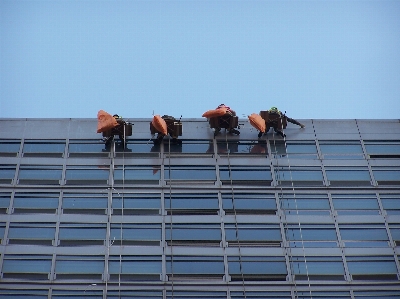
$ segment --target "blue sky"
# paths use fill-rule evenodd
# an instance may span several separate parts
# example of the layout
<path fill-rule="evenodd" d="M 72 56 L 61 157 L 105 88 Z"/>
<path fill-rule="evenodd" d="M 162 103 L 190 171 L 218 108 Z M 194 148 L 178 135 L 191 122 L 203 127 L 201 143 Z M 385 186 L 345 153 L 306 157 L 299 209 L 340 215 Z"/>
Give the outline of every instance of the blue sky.
<path fill-rule="evenodd" d="M 399 118 L 400 106 L 400 1 L 218 1 L 94 1 L 88 0 L 42 1 L 0 0 L 0 117 L 59 118 L 94 118 L 100 109 L 129 118 L 151 118 L 153 114 L 168 114 L 176 117 L 197 118 L 205 111 L 224 103 L 232 107 L 240 117 L 276 106 L 295 119 L 334 119 Z"/>

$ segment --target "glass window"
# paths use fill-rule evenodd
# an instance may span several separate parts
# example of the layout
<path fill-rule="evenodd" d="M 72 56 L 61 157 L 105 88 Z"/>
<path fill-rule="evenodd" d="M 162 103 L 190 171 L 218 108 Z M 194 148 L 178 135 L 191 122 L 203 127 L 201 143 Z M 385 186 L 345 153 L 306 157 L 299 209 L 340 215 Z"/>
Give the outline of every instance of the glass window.
<path fill-rule="evenodd" d="M 219 246 L 221 241 L 221 229 L 220 224 L 172 224 L 172 230 L 171 228 L 171 224 L 166 224 L 165 231 L 165 240 L 168 245 L 193 245 L 197 246 L 202 245 L 208 245 Z"/>
<path fill-rule="evenodd" d="M 270 185 L 272 181 L 271 171 L 269 166 L 262 167 L 252 166 L 254 167 L 244 166 L 220 166 L 220 178 L 221 182 L 225 185 L 231 184 L 245 184 Z"/>
<path fill-rule="evenodd" d="M 290 242 L 292 248 L 293 247 L 337 247 L 337 237 L 335 228 L 333 224 L 301 224 L 299 227 L 299 224 L 286 224 L 285 227 L 286 240 Z"/>
<path fill-rule="evenodd" d="M 115 244 L 130 245 L 152 245 L 159 246 L 162 238 L 161 233 L 161 224 L 131 224 L 125 223 L 123 224 L 111 224 L 110 238 Z"/>
<path fill-rule="evenodd" d="M 381 201 L 384 209 L 388 215 L 400 215 L 400 194 L 380 194 Z"/>
<path fill-rule="evenodd" d="M 59 231 L 59 245 L 64 246 L 92 245 L 104 245 L 106 237 L 106 224 L 84 223 L 61 223 Z"/>
<path fill-rule="evenodd" d="M 371 288 L 372 289 L 370 289 L 366 291 L 358 291 L 354 290 L 353 292 L 354 296 L 355 299 L 395 299 L 400 298 L 400 291 L 398 290 L 375 290 Z"/>
<path fill-rule="evenodd" d="M 350 299 L 352 298 L 349 292 L 350 291 L 336 291 L 332 290 L 326 291 L 321 291 L 310 290 L 306 291 L 296 291 L 296 298 L 301 299 Z"/>
<path fill-rule="evenodd" d="M 325 141 L 320 141 L 320 147 L 321 153 L 324 159 L 363 159 L 363 152 L 362 147 L 359 141 L 337 141 L 333 142 Z"/>
<path fill-rule="evenodd" d="M 218 198 L 217 194 L 175 194 L 165 194 L 164 198 L 165 202 L 165 209 L 168 215 L 172 214 L 175 215 L 193 215 L 204 214 L 208 215 L 212 214 L 216 215 L 219 210 Z"/>
<path fill-rule="evenodd" d="M 389 223 L 389 227 L 393 242 L 395 243 L 395 246 L 400 246 L 400 224 Z"/>
<path fill-rule="evenodd" d="M 22 213 L 49 213 L 53 214 L 57 212 L 59 201 L 59 193 L 24 193 L 16 193 L 14 197 L 13 206 L 13 213 L 17 214 Z"/>
<path fill-rule="evenodd" d="M 60 182 L 62 174 L 62 166 L 44 165 L 21 165 L 20 167 L 18 180 L 19 184 L 54 184 L 58 185 Z"/>
<path fill-rule="evenodd" d="M 55 223 L 11 223 L 10 226 L 8 236 L 8 244 L 25 244 L 48 245 L 52 245 L 55 237 L 56 225 Z"/>
<path fill-rule="evenodd" d="M 342 241 L 344 241 L 345 247 L 389 247 L 389 242 L 387 234 L 386 229 L 383 224 L 376 225 L 374 224 L 367 225 L 349 224 L 341 224 L 339 225 Z"/>
<path fill-rule="evenodd" d="M 116 165 L 114 171 L 114 184 L 125 184 L 123 183 L 131 184 L 159 184 L 160 176 L 160 171 L 161 167 L 160 165 L 146 166 L 130 166 Z"/>
<path fill-rule="evenodd" d="M 372 168 L 374 177 L 378 185 L 399 185 L 400 183 L 400 168 L 386 167 L 374 167 Z"/>
<path fill-rule="evenodd" d="M 393 256 L 346 256 L 348 268 L 353 280 L 364 280 L 368 279 L 372 280 L 383 279 L 389 279 L 397 280 L 397 268 Z"/>
<path fill-rule="evenodd" d="M 108 290 L 107 293 L 107 299 L 122 299 L 120 298 L 127 299 L 131 298 L 134 299 L 163 299 L 162 291 L 155 291 L 149 290 L 151 291 L 143 290 L 138 291 L 128 290 Z M 175 289 L 173 293 L 177 292 Z"/>
<path fill-rule="evenodd" d="M 217 140 L 217 146 L 218 154 L 222 155 L 225 154 L 249 155 L 260 155 L 265 157 L 268 153 L 267 144 L 265 140 L 255 141 L 228 141 L 228 142 L 221 140 Z"/>
<path fill-rule="evenodd" d="M 3 278 L 31 279 L 40 280 L 48 280 L 51 269 L 52 255 L 4 255 L 3 265 L 2 270 Z"/>
<path fill-rule="evenodd" d="M 198 155 L 199 154 L 213 154 L 214 152 L 213 144 L 213 140 L 183 140 L 182 138 L 180 143 L 175 143 L 169 142 L 169 139 L 167 139 L 163 141 L 163 149 L 165 154 L 171 153 L 194 154 Z"/>
<path fill-rule="evenodd" d="M 106 210 L 108 205 L 108 198 L 106 194 L 101 195 L 97 194 L 83 193 L 64 193 L 62 200 L 62 208 L 63 214 L 106 214 Z"/>
<path fill-rule="evenodd" d="M 287 141 L 286 142 L 279 140 L 270 141 L 271 150 L 275 158 L 296 159 L 318 159 L 317 153 L 317 149 L 315 141 L 303 141 L 299 142 L 295 141 Z"/>
<path fill-rule="evenodd" d="M 105 156 L 106 158 L 109 154 L 110 150 L 110 148 L 105 145 L 101 140 L 97 139 L 95 140 L 70 140 L 68 149 L 69 153 L 69 157 L 99 157 Z"/>
<path fill-rule="evenodd" d="M 136 140 L 128 139 L 124 148 L 121 143 L 115 143 L 116 157 L 130 157 L 134 158 L 149 157 L 159 157 L 160 151 L 160 145 L 156 144 L 149 140 Z"/>
<path fill-rule="evenodd" d="M 104 271 L 104 256 L 68 256 L 58 255 L 56 258 L 55 271 L 56 275 L 56 279 L 101 279 Z"/>
<path fill-rule="evenodd" d="M 48 290 L 40 290 L 33 289 L 33 290 L 13 289 L 3 289 L 1 290 L 0 291 L 0 298 L 5 299 L 29 298 L 40 299 L 48 299 Z"/>
<path fill-rule="evenodd" d="M 281 194 L 280 197 L 281 208 L 286 215 L 330 215 L 330 206 L 329 201 L 327 195 L 323 194 Z"/>
<path fill-rule="evenodd" d="M 0 165 L 0 184 L 11 184 L 13 180 L 15 175 L 16 165 Z"/>
<path fill-rule="evenodd" d="M 165 180 L 183 180 L 204 181 L 216 181 L 216 173 L 215 166 L 187 166 L 164 166 L 164 172 Z"/>
<path fill-rule="evenodd" d="M 277 210 L 275 198 L 275 194 L 261 194 L 231 193 L 222 193 L 222 199 L 223 209 L 226 214 L 270 214 L 275 215 Z"/>
<path fill-rule="evenodd" d="M 306 258 L 302 257 L 294 257 L 291 265 L 291 269 L 296 279 L 301 280 L 345 280 L 345 275 L 343 263 L 341 256 L 336 257 L 332 256 L 320 256 L 316 257 L 312 256 L 307 256 Z"/>
<path fill-rule="evenodd" d="M 235 246 L 262 246 L 277 247 L 281 246 L 282 239 L 281 234 L 280 228 L 278 224 L 247 224 L 241 223 L 235 224 L 229 223 L 225 223 L 225 230 L 226 240 L 230 247 Z"/>
<path fill-rule="evenodd" d="M 114 215 L 141 215 L 145 214 L 150 215 L 159 215 L 161 211 L 161 195 L 159 194 L 150 195 L 146 194 L 124 194 L 118 195 L 114 194 L 112 201 L 112 207 Z"/>
<path fill-rule="evenodd" d="M 162 266 L 161 256 L 109 256 L 109 272 L 111 280 L 117 280 L 121 277 L 121 280 L 160 280 L 161 276 Z"/>
<path fill-rule="evenodd" d="M 244 279 L 247 280 L 280 280 L 285 281 L 287 274 L 286 262 L 284 257 L 256 256 L 228 256 L 228 267 L 229 273 L 232 281 L 236 281 Z"/>
<path fill-rule="evenodd" d="M 364 141 L 365 147 L 368 154 L 371 159 L 396 159 L 400 158 L 400 142 L 398 141 Z"/>
<path fill-rule="evenodd" d="M 228 298 L 226 292 L 224 291 L 207 291 L 203 290 L 199 291 L 184 291 L 178 290 L 168 291 L 167 289 L 166 295 L 166 299 L 224 299 Z"/>
<path fill-rule="evenodd" d="M 172 268 L 173 270 L 173 277 L 183 277 L 187 278 L 191 277 L 206 276 L 210 278 L 214 277 L 223 279 L 222 278 L 224 274 L 224 264 L 223 257 L 211 256 L 175 256 L 166 256 L 166 272 L 170 279 L 172 278 Z"/>
<path fill-rule="evenodd" d="M 65 177 L 66 181 L 66 184 L 107 184 L 109 177 L 109 167 L 107 166 L 67 166 Z"/>
<path fill-rule="evenodd" d="M 0 225 L 0 244 L 4 238 L 5 228 L 6 225 L 5 222 L 1 222 Z"/>
<path fill-rule="evenodd" d="M 350 167 L 346 168 L 330 167 L 326 167 L 325 169 L 328 181 L 330 186 L 354 185 L 371 185 L 371 180 L 369 172 L 367 167 Z"/>
<path fill-rule="evenodd" d="M 11 194 L 12 193 L 0 193 L 0 214 L 6 214 L 8 210 L 10 204 Z"/>
<path fill-rule="evenodd" d="M 321 186 L 323 185 L 323 181 L 322 169 L 319 167 L 274 167 L 274 176 L 276 181 L 278 185 L 292 185 L 299 186 L 303 185 L 312 186 L 312 185 Z"/>
<path fill-rule="evenodd" d="M 19 151 L 21 142 L 20 140 L 4 140 L 0 141 L 0 156 L 3 156 L 16 157 Z"/>
<path fill-rule="evenodd" d="M 96 284 L 88 284 L 86 288 L 82 291 L 83 290 L 66 290 L 52 289 L 52 294 L 51 298 L 54 299 L 74 299 L 74 298 L 78 299 L 83 298 L 98 299 L 102 299 L 103 297 L 103 291 L 101 290 L 96 290 Z"/>
<path fill-rule="evenodd" d="M 65 147 L 65 140 L 25 140 L 23 148 L 23 154 L 28 157 L 31 156 L 57 157 L 62 157 L 64 153 Z"/>
<path fill-rule="evenodd" d="M 291 292 L 289 291 L 275 291 L 271 290 L 265 291 L 252 291 L 246 290 L 245 292 L 243 291 L 231 291 L 230 294 L 232 299 L 270 299 L 268 298 L 275 299 L 292 299 Z"/>
<path fill-rule="evenodd" d="M 376 196 L 373 194 L 332 194 L 333 205 L 338 215 L 375 215 L 380 214 L 380 210 L 378 202 Z"/>

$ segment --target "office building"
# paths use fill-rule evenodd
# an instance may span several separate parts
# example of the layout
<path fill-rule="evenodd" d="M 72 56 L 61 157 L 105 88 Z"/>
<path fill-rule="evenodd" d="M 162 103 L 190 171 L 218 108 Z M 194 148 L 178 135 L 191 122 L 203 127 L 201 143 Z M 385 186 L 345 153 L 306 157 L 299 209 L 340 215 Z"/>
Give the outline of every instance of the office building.
<path fill-rule="evenodd" d="M 129 119 L 134 125 L 125 149 L 120 143 L 117 135 L 108 148 L 96 132 L 97 119 L 0 119 L 0 298 L 111 298 L 170 299 L 257 299 L 332 298 L 345 299 L 400 298 L 400 120 L 301 120 L 307 126 L 303 129 L 289 123 L 286 140 L 270 131 L 259 139 L 256 131 L 246 119 L 239 120 L 240 135 L 230 135 L 223 131 L 216 138 L 206 119 L 182 119 L 183 132 L 179 144 L 166 137 L 160 145 L 152 143 L 148 119 Z"/>

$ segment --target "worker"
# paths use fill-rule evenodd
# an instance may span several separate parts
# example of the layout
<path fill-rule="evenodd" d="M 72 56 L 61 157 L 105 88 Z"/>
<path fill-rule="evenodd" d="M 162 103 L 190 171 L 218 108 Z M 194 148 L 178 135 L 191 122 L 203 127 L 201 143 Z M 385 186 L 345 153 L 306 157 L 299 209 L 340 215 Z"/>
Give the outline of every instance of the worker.
<path fill-rule="evenodd" d="M 231 107 L 224 105 L 226 104 L 221 104 L 215 109 L 219 109 L 223 108 L 227 109 L 227 113 L 228 113 L 232 116 L 236 116 L 236 112 L 230 108 Z"/>
<path fill-rule="evenodd" d="M 272 107 L 267 111 L 268 113 L 268 119 L 266 119 L 266 129 L 265 133 L 267 133 L 271 127 L 273 128 L 276 133 L 282 137 L 286 137 L 286 136 L 282 130 L 286 128 L 287 122 L 289 122 L 295 124 L 301 127 L 301 128 L 305 128 L 305 125 L 301 123 L 294 119 L 287 117 L 283 112 L 279 111 L 277 107 Z M 261 137 L 263 133 L 261 131 L 258 135 L 258 137 Z"/>
<path fill-rule="evenodd" d="M 214 136 L 215 136 L 220 132 L 221 128 L 223 128 L 228 129 L 229 133 L 239 135 L 240 133 L 239 131 L 235 129 L 238 125 L 238 119 L 236 116 L 236 112 L 229 107 L 224 104 L 220 104 L 216 109 L 216 110 L 221 109 L 226 109 L 226 114 L 219 117 L 218 118 L 218 125 L 215 126 Z"/>

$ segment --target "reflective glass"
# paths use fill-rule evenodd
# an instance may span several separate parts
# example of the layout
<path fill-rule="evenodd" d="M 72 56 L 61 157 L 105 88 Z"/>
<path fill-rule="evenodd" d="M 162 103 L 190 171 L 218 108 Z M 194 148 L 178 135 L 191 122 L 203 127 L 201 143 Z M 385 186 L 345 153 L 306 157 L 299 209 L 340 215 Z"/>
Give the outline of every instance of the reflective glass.
<path fill-rule="evenodd" d="M 108 199 L 106 196 L 101 197 L 97 194 L 85 194 L 63 193 L 62 206 L 63 210 L 75 209 L 79 210 L 80 209 L 107 209 Z"/>
<path fill-rule="evenodd" d="M 165 233 L 165 239 L 168 241 L 172 240 L 173 241 L 221 241 L 221 229 L 220 224 L 210 224 L 173 224 L 171 229 L 171 224 L 166 224 Z"/>
<path fill-rule="evenodd" d="M 340 275 L 344 281 L 344 275 L 345 273 L 343 263 L 341 257 L 331 257 L 327 256 L 313 257 L 308 256 L 305 260 L 304 257 L 294 257 L 293 260 L 292 270 L 295 275 Z M 323 277 L 319 277 L 319 279 L 324 279 Z"/>
<path fill-rule="evenodd" d="M 248 274 L 255 275 L 287 275 L 286 263 L 284 257 L 280 257 L 254 256 L 240 256 L 242 257 L 234 256 L 228 256 L 228 267 L 230 275 L 239 275 L 243 274 L 248 275 Z"/>
<path fill-rule="evenodd" d="M 397 268 L 393 256 L 347 256 L 347 263 L 349 271 L 351 275 L 360 275 L 365 274 L 369 275 L 386 274 L 397 274 Z"/>
<path fill-rule="evenodd" d="M 103 142 L 99 140 L 86 140 L 88 141 L 82 140 L 71 140 L 69 144 L 69 153 L 93 153 L 102 152 L 105 148 L 105 146 Z"/>
<path fill-rule="evenodd" d="M 313 194 L 307 195 L 300 194 L 290 195 L 284 194 L 280 201 L 282 209 L 293 210 L 330 210 L 330 206 L 328 198 L 324 195 L 311 195 Z"/>
<path fill-rule="evenodd" d="M 22 180 L 60 180 L 61 178 L 62 170 L 62 166 L 57 166 L 39 165 L 35 166 L 31 165 L 22 165 L 20 166 L 19 175 L 19 179 Z"/>
<path fill-rule="evenodd" d="M 62 256 L 58 255 L 56 258 L 56 262 L 55 269 L 56 274 L 103 274 L 104 268 L 104 257 L 98 256 L 100 257 L 94 256 Z M 74 276 L 70 277 L 74 279 Z"/>
<path fill-rule="evenodd" d="M 7 183 L 11 183 L 11 180 L 14 179 L 15 172 L 16 168 L 16 165 L 0 165 L 0 181 L 4 183 L 7 181 Z"/>
<path fill-rule="evenodd" d="M 396 169 L 390 168 L 384 168 L 386 169 L 380 168 L 382 169 L 373 168 L 373 174 L 376 181 L 378 181 L 378 183 L 383 183 L 383 181 L 391 181 L 400 182 L 400 168 Z"/>
<path fill-rule="evenodd" d="M 226 212 L 235 211 L 240 213 L 245 212 L 258 214 L 259 213 L 273 213 L 277 210 L 275 198 L 274 194 L 243 194 L 238 193 L 232 194 L 227 193 L 222 195 L 223 201 L 223 208 Z"/>
<path fill-rule="evenodd" d="M 369 215 L 373 214 L 375 215 L 380 213 L 379 205 L 377 199 L 375 195 L 367 194 L 363 195 L 357 194 L 342 195 L 336 194 L 332 194 L 333 205 L 338 214 L 341 215 L 347 214 L 352 215 Z"/>
<path fill-rule="evenodd" d="M 370 177 L 368 169 L 338 169 L 328 168 L 327 166 L 326 170 L 327 178 L 330 181 L 370 181 Z"/>
<path fill-rule="evenodd" d="M 275 167 L 274 171 L 275 173 L 275 178 L 278 182 L 281 181 L 317 181 L 321 183 L 322 185 L 323 178 L 322 173 L 322 169 L 318 167 L 318 168 L 312 167 L 314 168 L 304 167 L 305 168 L 291 167 L 290 169 L 286 167 Z"/>
<path fill-rule="evenodd" d="M 58 208 L 59 198 L 59 194 L 55 193 L 16 193 L 14 197 L 13 205 L 14 213 L 18 213 L 19 211 L 24 212 L 29 212 L 30 208 L 32 211 L 36 210 L 39 212 L 54 212 Z"/>
<path fill-rule="evenodd" d="M 301 224 L 300 227 L 297 223 L 296 225 L 288 225 L 285 230 L 287 240 L 294 240 L 315 241 L 337 241 L 336 231 L 334 225 L 312 224 Z"/>
<path fill-rule="evenodd" d="M 51 256 L 45 255 L 5 255 L 4 257 L 3 264 L 2 273 L 50 273 L 51 267 Z"/>
<path fill-rule="evenodd" d="M 65 147 L 65 141 L 61 141 L 57 142 L 53 140 L 51 140 L 29 141 L 25 140 L 23 148 L 23 152 L 26 153 L 64 153 Z"/>
<path fill-rule="evenodd" d="M 164 153 L 172 152 L 170 153 L 196 154 L 210 154 L 214 153 L 213 146 L 213 141 L 211 140 L 184 140 L 182 139 L 180 144 L 169 143 L 169 141 L 165 139 L 163 143 Z"/>
<path fill-rule="evenodd" d="M 215 166 L 169 166 L 171 167 L 165 166 L 164 172 L 165 180 L 205 180 L 216 181 L 216 175 Z"/>
<path fill-rule="evenodd" d="M 171 268 L 174 274 L 201 275 L 207 274 L 210 275 L 224 275 L 224 266 L 223 257 L 205 256 L 166 256 L 166 268 L 167 274 L 171 274 Z"/>
<path fill-rule="evenodd" d="M 271 181 L 272 179 L 271 172 L 269 167 L 251 167 L 241 166 L 243 167 L 235 166 L 230 167 L 226 166 L 220 166 L 220 179 L 226 181 L 233 180 L 233 181 L 237 180 L 242 181 Z"/>
<path fill-rule="evenodd" d="M 122 166 L 123 165 L 119 165 L 114 171 L 114 181 L 119 181 L 117 182 L 121 183 L 125 181 L 128 182 L 138 181 L 136 182 L 155 181 L 160 181 L 160 165 L 154 166 L 147 166 L 132 168 L 134 167 L 125 167 L 123 173 Z"/>
<path fill-rule="evenodd" d="M 165 209 L 173 213 L 193 214 L 202 213 L 212 213 L 216 214 L 219 210 L 218 198 L 217 194 L 165 194 Z"/>
<path fill-rule="evenodd" d="M 9 239 L 15 239 L 20 240 L 25 239 L 40 240 L 38 239 L 45 240 L 52 240 L 55 238 L 56 224 L 54 223 L 11 223 L 10 226 L 8 236 Z"/>
<path fill-rule="evenodd" d="M 265 142 L 258 141 L 260 142 L 250 141 L 217 141 L 217 149 L 219 154 L 235 154 L 258 155 L 266 155 L 268 151 L 267 147 L 267 143 L 264 141 Z"/>
<path fill-rule="evenodd" d="M 111 240 L 117 240 L 117 241 L 121 240 L 122 235 L 122 240 L 127 241 L 161 241 L 161 224 L 123 224 L 121 232 L 121 224 L 111 224 L 111 228 L 110 237 Z"/>
<path fill-rule="evenodd" d="M 159 215 L 161 208 L 161 202 L 160 195 L 156 196 L 136 195 L 129 194 L 123 195 L 114 195 L 112 202 L 113 214 L 148 214 Z"/>
<path fill-rule="evenodd" d="M 72 167 L 67 168 L 65 177 L 67 181 L 70 180 L 108 180 L 109 176 L 109 169 L 107 168 L 101 169 L 95 168 L 89 169 L 90 168 L 88 165 L 87 169 L 72 169 Z"/>
<path fill-rule="evenodd" d="M 120 256 L 110 256 L 109 261 L 109 273 L 112 274 L 161 274 L 162 266 L 161 257 L 157 256 L 122 256 L 122 260 L 120 260 Z"/>
<path fill-rule="evenodd" d="M 273 225 L 261 224 L 233 224 L 225 223 L 225 229 L 226 241 L 230 242 L 240 240 L 238 241 L 251 242 L 281 242 L 282 240 L 280 228 L 278 224 Z"/>
<path fill-rule="evenodd" d="M 340 154 L 338 155 L 345 154 L 358 154 L 362 155 L 363 151 L 360 142 L 355 142 L 349 141 L 341 142 L 329 143 L 320 141 L 320 149 L 322 154 Z"/>
<path fill-rule="evenodd" d="M 368 154 L 373 155 L 400 155 L 400 142 L 392 141 L 364 141 L 366 150 Z"/>
<path fill-rule="evenodd" d="M 106 236 L 106 224 L 98 224 L 92 223 L 94 224 L 84 223 L 61 223 L 59 231 L 59 239 L 62 240 L 105 240 Z"/>
<path fill-rule="evenodd" d="M 6 141 L 2 140 L 4 141 L 0 141 L 0 153 L 18 153 L 18 152 L 20 148 L 20 143 L 22 142 L 15 140 Z"/>
<path fill-rule="evenodd" d="M 388 215 L 400 215 L 400 194 L 380 194 L 381 201 L 384 209 Z"/>

